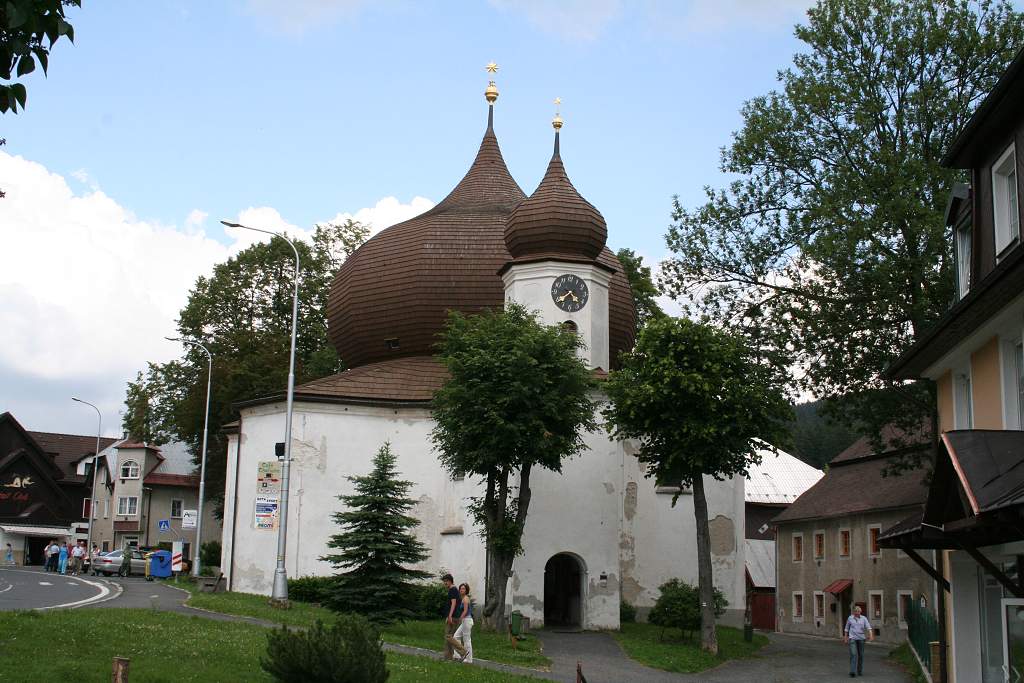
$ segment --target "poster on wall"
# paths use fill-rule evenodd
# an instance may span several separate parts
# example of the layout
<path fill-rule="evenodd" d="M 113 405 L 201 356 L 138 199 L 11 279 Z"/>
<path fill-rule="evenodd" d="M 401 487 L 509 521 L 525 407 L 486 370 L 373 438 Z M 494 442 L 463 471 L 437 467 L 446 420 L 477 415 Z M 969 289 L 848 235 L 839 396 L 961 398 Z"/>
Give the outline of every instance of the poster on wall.
<path fill-rule="evenodd" d="M 277 528 L 278 510 L 279 500 L 277 495 L 268 496 L 262 495 L 257 495 L 255 502 L 255 528 L 260 529 L 271 530 Z"/>
<path fill-rule="evenodd" d="M 281 489 L 281 462 L 274 460 L 258 462 L 257 473 L 257 487 L 256 491 L 257 495 L 264 495 L 279 494 Z"/>

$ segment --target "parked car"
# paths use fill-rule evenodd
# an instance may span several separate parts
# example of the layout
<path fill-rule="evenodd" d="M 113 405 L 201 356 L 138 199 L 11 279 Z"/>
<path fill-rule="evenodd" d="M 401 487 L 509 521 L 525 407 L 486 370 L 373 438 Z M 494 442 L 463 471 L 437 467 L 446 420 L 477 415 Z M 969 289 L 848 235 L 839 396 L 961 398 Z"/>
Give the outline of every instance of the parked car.
<path fill-rule="evenodd" d="M 123 576 L 132 574 L 141 575 L 145 574 L 145 553 L 134 549 L 126 551 L 116 550 L 100 555 L 96 560 L 95 572 L 110 575 L 117 574 Z M 124 552 L 129 552 L 129 562 L 125 565 L 124 558 Z"/>

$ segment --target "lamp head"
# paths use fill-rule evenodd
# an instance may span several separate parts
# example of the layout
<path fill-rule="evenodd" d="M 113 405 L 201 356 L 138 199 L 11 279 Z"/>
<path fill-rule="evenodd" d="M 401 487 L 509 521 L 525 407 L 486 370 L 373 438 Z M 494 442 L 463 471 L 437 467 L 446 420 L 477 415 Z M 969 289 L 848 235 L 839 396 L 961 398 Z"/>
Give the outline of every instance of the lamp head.
<path fill-rule="evenodd" d="M 220 223 L 228 227 L 238 228 L 245 227 L 240 224 L 231 222 L 225 220 L 221 220 Z"/>

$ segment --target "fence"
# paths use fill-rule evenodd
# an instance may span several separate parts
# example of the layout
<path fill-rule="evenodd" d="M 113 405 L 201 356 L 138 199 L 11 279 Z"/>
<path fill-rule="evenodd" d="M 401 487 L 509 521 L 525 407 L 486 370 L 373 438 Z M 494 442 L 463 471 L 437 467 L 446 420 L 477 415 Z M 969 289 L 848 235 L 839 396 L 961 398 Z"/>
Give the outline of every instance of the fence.
<path fill-rule="evenodd" d="M 939 640 L 939 625 L 934 615 L 926 608 L 921 607 L 918 602 L 912 600 L 908 602 L 905 618 L 907 622 L 908 632 L 908 640 L 920 659 L 925 665 L 926 669 L 931 670 L 931 652 L 930 643 Z"/>

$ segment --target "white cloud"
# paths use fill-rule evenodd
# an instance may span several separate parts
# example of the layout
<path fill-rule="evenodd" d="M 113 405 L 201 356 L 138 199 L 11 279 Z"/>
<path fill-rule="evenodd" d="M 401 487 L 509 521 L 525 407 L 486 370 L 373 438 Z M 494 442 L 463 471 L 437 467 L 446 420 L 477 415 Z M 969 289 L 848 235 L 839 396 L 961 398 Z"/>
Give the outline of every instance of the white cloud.
<path fill-rule="evenodd" d="M 50 396 L 53 387 L 103 388 L 101 396 L 82 396 L 99 404 L 109 425 L 123 403 L 124 383 L 149 361 L 160 362 L 175 357 L 179 349 L 162 338 L 175 333 L 175 321 L 197 277 L 252 243 L 267 240 L 269 236 L 245 230 L 227 230 L 229 244 L 209 236 L 203 228 L 207 213 L 194 208 L 178 227 L 141 219 L 101 191 L 74 192 L 65 178 L 30 160 L 0 152 L 0 185 L 8 194 L 0 203 L 0 353 L 0 378 L 18 378 L 19 391 L 0 381 L 0 411 L 11 410 L 17 418 L 19 404 L 29 408 L 49 399 L 58 411 L 68 396 Z M 431 201 L 418 197 L 407 205 L 390 196 L 351 215 L 381 227 L 431 207 Z M 271 207 L 250 207 L 238 213 L 238 222 L 306 238 L 311 233 L 290 223 Z M 58 421 L 47 424 L 29 423 L 31 428 L 59 431 L 67 428 Z M 59 412 L 47 419 L 60 420 Z"/>
<path fill-rule="evenodd" d="M 292 34 L 300 34 L 309 29 L 329 23 L 347 15 L 354 15 L 366 4 L 365 0 L 290 0 L 286 3 L 279 0 L 247 0 L 247 6 L 250 12 L 269 21 L 273 28 Z"/>
<path fill-rule="evenodd" d="M 524 14 L 528 21 L 540 29 L 574 42 L 588 42 L 597 39 L 611 22 L 619 16 L 622 6 L 621 0 L 562 0 L 558 2 L 547 0 L 490 0 L 491 5 L 503 11 L 518 12 Z"/>
<path fill-rule="evenodd" d="M 349 213 L 339 213 L 329 221 L 334 222 L 342 222 L 351 219 L 367 225 L 371 228 L 371 236 L 390 226 L 410 219 L 434 207 L 434 202 L 424 197 L 416 196 L 407 204 L 403 204 L 396 197 L 390 196 L 380 199 L 375 206 L 361 209 L 353 214 Z"/>

